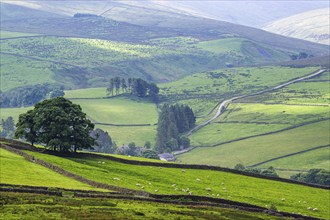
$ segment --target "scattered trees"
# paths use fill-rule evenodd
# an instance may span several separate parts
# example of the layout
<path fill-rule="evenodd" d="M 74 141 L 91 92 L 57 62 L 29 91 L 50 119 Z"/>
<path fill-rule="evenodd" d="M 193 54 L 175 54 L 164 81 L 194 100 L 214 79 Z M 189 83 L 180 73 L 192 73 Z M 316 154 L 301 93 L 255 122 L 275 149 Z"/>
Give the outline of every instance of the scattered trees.
<path fill-rule="evenodd" d="M 53 98 L 65 95 L 62 87 L 46 84 L 42 84 L 40 85 L 26 86 L 17 88 L 6 92 L 0 92 L 0 106 L 4 108 L 10 107 L 14 107 L 31 106 L 44 99 L 49 98 Z"/>
<path fill-rule="evenodd" d="M 291 179 L 303 182 L 315 184 L 325 185 L 330 186 L 330 172 L 323 169 L 312 169 L 305 173 L 299 173 L 294 175 L 290 177 Z"/>
<path fill-rule="evenodd" d="M 255 168 L 251 168 L 245 167 L 245 166 L 241 164 L 237 164 L 234 168 L 234 169 L 247 172 L 252 173 L 268 176 L 275 177 L 279 177 L 278 174 L 277 174 L 275 169 L 271 166 L 269 168 L 265 169 Z"/>
<path fill-rule="evenodd" d="M 94 144 L 94 138 L 91 137 L 90 134 L 94 127 L 90 120 L 86 118 L 86 114 L 82 112 L 81 107 L 62 97 L 58 97 L 53 99 L 48 99 L 36 104 L 33 109 L 19 116 L 19 120 L 16 126 L 17 128 L 15 135 L 18 138 L 24 138 L 32 144 L 36 143 L 45 144 L 47 149 L 48 148 L 55 151 L 75 151 L 82 149 L 90 149 Z"/>
<path fill-rule="evenodd" d="M 157 133 L 157 139 L 156 150 L 159 152 L 170 151 L 177 150 L 181 148 L 186 148 L 190 146 L 190 140 L 186 137 L 180 137 L 180 135 L 195 126 L 195 118 L 194 114 L 192 110 L 189 106 L 185 105 L 178 105 L 180 104 L 172 105 L 164 104 L 161 109 L 161 111 L 159 115 Z"/>
<path fill-rule="evenodd" d="M 149 83 L 140 78 L 127 78 L 127 84 L 125 78 L 115 77 L 110 79 L 110 82 L 107 88 L 107 93 L 112 95 L 113 96 L 115 90 L 115 94 L 118 95 L 121 89 L 122 94 L 123 93 L 129 93 L 134 95 L 138 97 L 148 97 L 152 99 L 153 101 L 158 102 L 158 97 L 159 89 L 155 83 Z"/>

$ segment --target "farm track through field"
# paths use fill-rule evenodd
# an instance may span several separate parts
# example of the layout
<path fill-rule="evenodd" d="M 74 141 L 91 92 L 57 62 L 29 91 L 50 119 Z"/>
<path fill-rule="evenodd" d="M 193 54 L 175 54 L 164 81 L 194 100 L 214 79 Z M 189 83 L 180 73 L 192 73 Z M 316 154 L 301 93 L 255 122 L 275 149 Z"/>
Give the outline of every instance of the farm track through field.
<path fill-rule="evenodd" d="M 296 155 L 305 153 L 311 151 L 320 149 L 329 147 L 330 145 L 330 144 L 326 144 L 328 145 L 319 146 L 308 149 L 301 151 L 300 151 L 293 153 L 277 157 L 269 159 L 265 161 L 260 162 L 249 166 L 247 167 L 254 167 L 270 162 L 285 158 Z"/>
<path fill-rule="evenodd" d="M 212 118 L 201 124 L 196 126 L 186 134 L 188 136 L 209 124 L 219 117 L 225 110 L 229 105 L 232 102 L 236 100 L 248 97 L 259 95 L 277 90 L 285 87 L 297 82 L 303 81 L 303 80 L 311 78 L 321 74 L 327 70 L 325 69 L 321 69 L 317 71 L 301 77 L 285 82 L 271 88 L 257 92 L 245 95 L 239 95 L 223 101 L 216 106 L 218 106 L 215 114 Z"/>

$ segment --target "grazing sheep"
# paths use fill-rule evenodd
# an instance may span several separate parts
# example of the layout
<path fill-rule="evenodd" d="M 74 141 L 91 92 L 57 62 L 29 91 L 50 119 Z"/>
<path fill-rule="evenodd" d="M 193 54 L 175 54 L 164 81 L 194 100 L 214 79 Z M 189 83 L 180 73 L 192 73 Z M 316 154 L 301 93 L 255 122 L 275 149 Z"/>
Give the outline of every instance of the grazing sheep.
<path fill-rule="evenodd" d="M 187 170 L 182 170 L 183 173 L 187 172 L 185 171 Z"/>
<path fill-rule="evenodd" d="M 281 201 L 285 201 L 287 199 L 283 198 L 282 197 Z"/>
<path fill-rule="evenodd" d="M 112 179 L 114 180 L 118 180 L 119 182 L 120 178 L 115 177 L 115 178 Z"/>
<path fill-rule="evenodd" d="M 311 207 L 306 208 L 309 210 L 310 210 L 313 208 Z"/>
<path fill-rule="evenodd" d="M 102 162 L 102 164 L 105 164 L 105 162 Z"/>
<path fill-rule="evenodd" d="M 173 190 L 177 190 L 176 191 L 180 189 L 176 188 Z"/>
<path fill-rule="evenodd" d="M 223 188 L 223 190 L 228 190 L 225 188 Z"/>
<path fill-rule="evenodd" d="M 99 165 L 101 162 L 102 161 L 98 161 Z"/>
<path fill-rule="evenodd" d="M 186 192 L 186 190 L 184 189 L 181 190 L 184 192 Z"/>
<path fill-rule="evenodd" d="M 192 192 L 187 193 L 190 195 L 192 195 Z"/>
<path fill-rule="evenodd" d="M 158 192 L 158 189 L 155 189 L 157 190 L 153 190 L 156 192 Z"/>
<path fill-rule="evenodd" d="M 140 188 L 144 189 L 144 186 L 143 186 Z"/>
<path fill-rule="evenodd" d="M 149 185 L 152 185 L 151 181 L 150 183 L 149 181 Z"/>
<path fill-rule="evenodd" d="M 217 198 L 218 197 L 221 195 L 217 194 Z"/>
<path fill-rule="evenodd" d="M 224 185 L 223 181 L 221 184 L 222 185 Z"/>
<path fill-rule="evenodd" d="M 318 211 L 318 209 L 316 208 L 314 208 L 313 211 Z"/>
<path fill-rule="evenodd" d="M 136 186 L 141 186 L 141 184 L 137 183 Z"/>
<path fill-rule="evenodd" d="M 172 184 L 172 187 L 175 187 L 176 185 L 177 184 Z"/>
<path fill-rule="evenodd" d="M 196 178 L 196 181 L 202 181 L 198 178 Z"/>
<path fill-rule="evenodd" d="M 211 191 L 211 188 L 207 188 L 204 190 Z"/>
<path fill-rule="evenodd" d="M 215 194 L 212 194 L 212 196 L 215 196 Z"/>

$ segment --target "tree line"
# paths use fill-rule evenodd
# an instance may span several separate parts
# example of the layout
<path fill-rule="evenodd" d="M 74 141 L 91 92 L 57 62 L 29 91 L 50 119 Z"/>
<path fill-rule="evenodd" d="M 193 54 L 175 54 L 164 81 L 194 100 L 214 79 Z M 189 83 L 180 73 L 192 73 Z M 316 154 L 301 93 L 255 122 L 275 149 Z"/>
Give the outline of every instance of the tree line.
<path fill-rule="evenodd" d="M 129 78 L 127 79 L 118 77 L 110 78 L 110 82 L 106 90 L 108 94 L 113 96 L 114 94 L 117 95 L 121 92 L 122 93 L 129 93 L 134 95 L 138 97 L 150 97 L 153 101 L 157 102 L 158 101 L 158 97 L 159 89 L 155 83 L 149 83 L 144 80 L 140 78 Z"/>
<path fill-rule="evenodd" d="M 190 146 L 190 140 L 186 137 L 181 135 L 195 126 L 195 122 L 196 120 L 194 114 L 192 110 L 189 106 L 185 105 L 178 105 L 180 104 L 172 105 L 165 104 L 161 107 L 161 111 L 159 115 L 157 133 L 157 137 L 156 150 L 159 152 L 168 152 L 172 151 L 186 148 Z"/>
<path fill-rule="evenodd" d="M 6 92 L 1 92 L 0 90 L 0 106 L 3 108 L 18 107 L 31 106 L 47 98 L 53 98 L 61 96 L 65 96 L 64 95 L 63 87 L 47 84 L 39 84 L 37 85 L 20 87 Z"/>

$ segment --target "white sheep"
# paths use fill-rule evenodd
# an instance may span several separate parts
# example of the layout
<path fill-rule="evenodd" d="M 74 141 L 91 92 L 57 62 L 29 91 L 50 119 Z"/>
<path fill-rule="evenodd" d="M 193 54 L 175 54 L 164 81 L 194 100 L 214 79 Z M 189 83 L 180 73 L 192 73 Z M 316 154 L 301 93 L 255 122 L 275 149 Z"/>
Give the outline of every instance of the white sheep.
<path fill-rule="evenodd" d="M 176 188 L 173 190 L 177 190 L 176 191 L 180 189 Z"/>
<path fill-rule="evenodd" d="M 152 183 L 150 182 L 147 184 L 152 185 Z"/>
<path fill-rule="evenodd" d="M 313 211 L 318 211 L 318 209 L 317 208 L 313 208 Z"/>
<path fill-rule="evenodd" d="M 198 178 L 196 178 L 196 181 L 202 181 Z"/>
<path fill-rule="evenodd" d="M 310 210 L 313 208 L 311 207 L 306 208 L 309 210 Z"/>
<path fill-rule="evenodd" d="M 181 171 L 185 173 L 186 171 L 187 170 L 183 170 Z"/>
<path fill-rule="evenodd" d="M 187 193 L 190 195 L 192 195 L 192 192 Z"/>
<path fill-rule="evenodd" d="M 153 190 L 156 192 L 158 192 L 158 189 L 155 189 L 157 190 Z"/>
<path fill-rule="evenodd" d="M 143 186 L 140 188 L 144 189 L 144 186 Z"/>
<path fill-rule="evenodd" d="M 175 187 L 176 185 L 177 184 L 172 184 L 172 187 Z"/>
<path fill-rule="evenodd" d="M 204 190 L 211 191 L 211 188 L 207 188 Z"/>
<path fill-rule="evenodd" d="M 218 197 L 221 195 L 217 194 L 217 198 Z"/>
<path fill-rule="evenodd" d="M 120 178 L 115 177 L 115 178 L 112 179 L 114 180 L 118 180 L 119 182 Z"/>
<path fill-rule="evenodd" d="M 282 197 L 281 201 L 285 201 L 287 199 L 283 198 Z"/>
<path fill-rule="evenodd" d="M 136 186 L 141 186 L 141 184 L 137 183 Z"/>
<path fill-rule="evenodd" d="M 102 162 L 102 164 L 105 164 L 105 162 Z"/>

